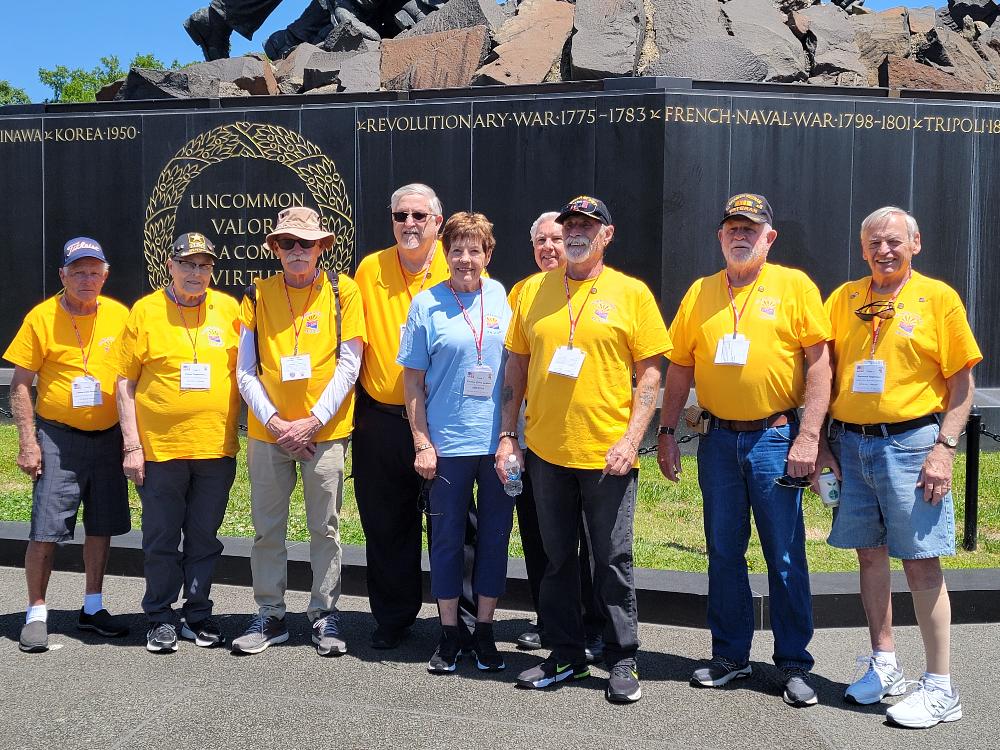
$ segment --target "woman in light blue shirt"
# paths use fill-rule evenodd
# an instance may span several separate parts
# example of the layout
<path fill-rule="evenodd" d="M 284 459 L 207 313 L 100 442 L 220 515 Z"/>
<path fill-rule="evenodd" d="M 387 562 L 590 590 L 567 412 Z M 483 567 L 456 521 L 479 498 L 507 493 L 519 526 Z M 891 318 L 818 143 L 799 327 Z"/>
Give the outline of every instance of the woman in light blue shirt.
<path fill-rule="evenodd" d="M 458 625 L 458 601 L 461 593 L 466 519 L 474 485 L 478 487 L 478 528 L 473 588 L 478 600 L 477 622 L 472 644 L 480 670 L 497 671 L 506 668 L 493 636 L 493 617 L 496 604 L 505 587 L 508 543 L 512 525 L 513 499 L 506 495 L 493 467 L 500 423 L 500 401 L 504 364 L 504 342 L 511 313 L 502 284 L 482 276 L 495 247 L 492 225 L 482 214 L 461 212 L 450 217 L 443 227 L 442 240 L 451 275 L 449 279 L 414 296 L 397 359 L 404 368 L 404 395 L 416 452 L 415 469 L 425 480 L 434 480 L 430 494 L 430 513 L 434 520 L 430 551 L 432 592 L 438 601 L 443 633 L 437 650 L 427 665 L 432 673 L 453 673 L 462 648 Z"/>

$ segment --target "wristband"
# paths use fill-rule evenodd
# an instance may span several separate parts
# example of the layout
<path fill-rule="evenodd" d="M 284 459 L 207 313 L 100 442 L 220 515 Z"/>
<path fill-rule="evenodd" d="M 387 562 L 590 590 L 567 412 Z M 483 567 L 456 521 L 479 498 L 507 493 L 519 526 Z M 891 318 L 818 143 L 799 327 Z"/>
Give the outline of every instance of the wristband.
<path fill-rule="evenodd" d="M 429 443 L 423 443 L 419 445 L 415 446 L 414 450 L 417 453 L 433 448 L 433 444 Z"/>
<path fill-rule="evenodd" d="M 137 451 L 142 450 L 141 444 L 137 445 L 131 446 L 124 446 L 122 450 L 123 454 L 128 454 Z"/>
<path fill-rule="evenodd" d="M 499 433 L 499 438 L 505 438 L 505 437 L 517 440 L 519 436 L 517 432 L 511 431 L 503 431 Z"/>
<path fill-rule="evenodd" d="M 675 428 L 661 425 L 657 429 L 657 436 L 666 435 L 675 435 Z"/>

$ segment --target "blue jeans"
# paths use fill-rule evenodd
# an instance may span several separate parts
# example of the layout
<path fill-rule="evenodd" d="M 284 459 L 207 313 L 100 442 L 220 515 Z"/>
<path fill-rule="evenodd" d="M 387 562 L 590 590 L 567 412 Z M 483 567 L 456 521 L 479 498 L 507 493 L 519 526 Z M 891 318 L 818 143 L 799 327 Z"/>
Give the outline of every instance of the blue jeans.
<path fill-rule="evenodd" d="M 834 509 L 834 519 L 828 542 L 831 546 L 849 549 L 887 547 L 889 556 L 902 559 L 925 559 L 955 554 L 953 495 L 949 491 L 936 506 L 923 499 L 924 488 L 916 486 L 926 457 L 937 441 L 939 430 L 937 425 L 928 425 L 893 436 L 876 437 L 845 431 L 840 423 L 834 422 L 829 433 L 830 445 L 840 464 L 843 478 L 840 505 Z"/>
<path fill-rule="evenodd" d="M 437 474 L 430 493 L 430 510 L 434 529 L 430 539 L 431 588 L 434 599 L 455 599 L 462 594 L 465 557 L 466 526 L 474 483 L 478 490 L 476 501 L 478 520 L 472 588 L 475 596 L 498 597 L 505 591 L 509 541 L 513 519 L 514 499 L 506 494 L 495 471 L 493 455 L 438 457 Z"/>
<path fill-rule="evenodd" d="M 775 485 L 774 479 L 784 474 L 788 450 L 797 432 L 797 424 L 747 432 L 714 428 L 700 439 L 698 451 L 699 482 L 703 496 L 705 532 L 709 559 L 708 623 L 712 633 L 712 653 L 739 664 L 748 662 L 754 628 L 752 600 L 745 555 L 750 537 L 750 515 L 752 510 L 768 569 L 770 617 L 775 642 L 774 661 L 778 666 L 810 669 L 815 661 L 806 648 L 813 634 L 812 607 L 801 502 L 802 490 Z"/>

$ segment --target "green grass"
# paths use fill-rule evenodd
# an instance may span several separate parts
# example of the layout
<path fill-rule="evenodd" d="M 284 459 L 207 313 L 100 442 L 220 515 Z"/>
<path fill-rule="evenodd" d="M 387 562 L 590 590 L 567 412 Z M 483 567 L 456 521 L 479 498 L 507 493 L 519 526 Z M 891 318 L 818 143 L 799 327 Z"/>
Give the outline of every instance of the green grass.
<path fill-rule="evenodd" d="M 706 572 L 707 566 L 696 462 L 691 456 L 683 459 L 682 481 L 675 485 L 662 477 L 652 456 L 642 458 L 636 513 L 635 560 L 637 566 L 698 572 Z M 960 549 L 964 520 L 965 458 L 963 453 L 957 457 L 953 484 L 956 504 L 956 532 L 959 550 L 957 555 L 943 560 L 947 568 L 1000 567 L 1000 453 L 983 453 L 981 458 L 979 524 L 979 549 L 974 553 Z M 843 572 L 857 569 L 854 552 L 830 548 L 825 542 L 830 523 L 830 513 L 812 492 L 806 491 L 804 503 L 808 558 L 812 572 Z M 17 440 L 15 428 L 0 424 L 0 520 L 30 520 L 30 482 L 16 467 Z M 245 453 L 241 451 L 236 482 L 232 490 L 228 510 L 220 533 L 225 536 L 253 536 Z M 342 541 L 348 544 L 365 544 L 353 492 L 353 482 L 347 481 L 341 520 Z M 300 487 L 293 494 L 288 536 L 291 540 L 308 539 Z M 747 555 L 750 572 L 765 572 L 765 565 L 755 531 Z M 133 524 L 137 528 L 141 527 L 141 509 L 135 490 L 130 488 L 130 502 Z M 516 520 L 509 550 L 512 556 L 523 556 Z"/>

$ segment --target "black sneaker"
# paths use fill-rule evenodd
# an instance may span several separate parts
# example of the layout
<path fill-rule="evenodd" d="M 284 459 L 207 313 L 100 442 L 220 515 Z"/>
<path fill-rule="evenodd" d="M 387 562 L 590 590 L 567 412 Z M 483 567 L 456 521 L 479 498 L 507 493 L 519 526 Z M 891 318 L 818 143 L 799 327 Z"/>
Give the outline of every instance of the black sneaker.
<path fill-rule="evenodd" d="M 588 635 L 586 639 L 585 650 L 584 651 L 587 662 L 592 664 L 602 661 L 604 656 L 604 643 L 602 635 Z"/>
<path fill-rule="evenodd" d="M 642 694 L 638 675 L 636 661 L 633 657 L 620 660 L 611 667 L 608 683 L 606 689 L 606 700 L 615 703 L 629 703 L 638 701 Z"/>
<path fill-rule="evenodd" d="M 704 667 L 695 670 L 690 681 L 692 685 L 703 687 L 722 687 L 732 680 L 748 677 L 753 672 L 749 662 L 742 664 L 737 664 L 723 657 L 715 657 Z"/>
<path fill-rule="evenodd" d="M 230 54 L 230 38 L 232 30 L 221 15 L 210 6 L 196 11 L 183 22 L 183 26 L 189 36 L 201 49 L 206 62 L 223 58 L 228 58 Z"/>
<path fill-rule="evenodd" d="M 25 624 L 20 631 L 19 646 L 20 650 L 27 653 L 39 653 L 48 650 L 47 623 L 41 620 L 37 620 Z"/>
<path fill-rule="evenodd" d="M 539 664 L 519 674 L 516 681 L 517 687 L 540 689 L 571 678 L 575 680 L 583 679 L 590 676 L 589 666 L 585 664 L 561 664 L 551 655 Z"/>
<path fill-rule="evenodd" d="M 147 650 L 152 653 L 169 653 L 176 652 L 178 647 L 177 633 L 173 625 L 166 623 L 152 623 L 147 635 Z"/>
<path fill-rule="evenodd" d="M 225 640 L 217 623 L 211 618 L 207 618 L 189 625 L 182 617 L 179 635 L 184 639 L 194 641 L 197 646 L 204 648 L 210 648 L 225 644 Z"/>
<path fill-rule="evenodd" d="M 92 615 L 87 615 L 82 608 L 79 614 L 78 629 L 86 631 L 93 631 L 105 637 L 123 637 L 129 634 L 129 629 L 120 617 L 112 616 L 107 609 L 102 609 Z"/>
<path fill-rule="evenodd" d="M 401 630 L 390 630 L 377 627 L 371 637 L 370 644 L 372 648 L 380 650 L 389 650 L 397 648 L 408 632 L 405 629 Z"/>
<path fill-rule="evenodd" d="M 519 648 L 526 650 L 536 650 L 542 648 L 543 631 L 536 625 L 519 635 L 516 642 Z"/>
<path fill-rule="evenodd" d="M 428 672 L 435 674 L 445 674 L 454 672 L 462 651 L 457 626 L 443 626 L 443 632 L 437 648 L 427 665 Z"/>
<path fill-rule="evenodd" d="M 786 667 L 781 670 L 785 681 L 783 695 L 783 700 L 789 705 L 795 707 L 807 707 L 818 703 L 818 696 L 809 681 L 810 676 L 808 671 L 799 667 Z"/>
<path fill-rule="evenodd" d="M 262 652 L 270 645 L 284 642 L 288 640 L 289 634 L 283 618 L 280 619 L 274 616 L 265 617 L 257 615 L 243 634 L 233 640 L 231 648 L 233 653 L 256 654 Z"/>
<path fill-rule="evenodd" d="M 492 623 L 477 623 L 472 639 L 472 648 L 476 656 L 478 669 L 482 671 L 495 672 L 504 670 L 506 665 L 502 656 L 496 647 Z"/>
<path fill-rule="evenodd" d="M 316 645 L 317 654 L 321 656 L 343 655 L 347 653 L 347 645 L 341 632 L 339 615 L 338 611 L 332 611 L 323 617 L 317 619 L 313 624 L 312 642 Z"/>

